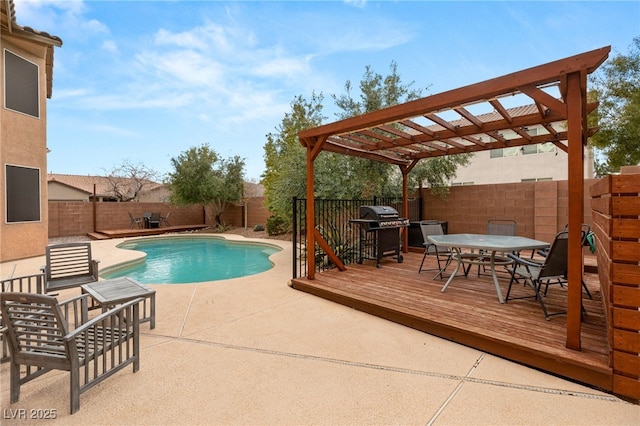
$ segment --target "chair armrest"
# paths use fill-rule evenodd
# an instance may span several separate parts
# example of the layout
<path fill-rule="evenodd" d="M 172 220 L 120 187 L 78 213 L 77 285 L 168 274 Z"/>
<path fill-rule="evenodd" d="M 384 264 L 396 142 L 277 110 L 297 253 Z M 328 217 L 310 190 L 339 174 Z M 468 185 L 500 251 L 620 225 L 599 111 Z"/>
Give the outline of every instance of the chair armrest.
<path fill-rule="evenodd" d="M 517 263 L 530 267 L 539 268 L 542 266 L 542 263 L 520 257 L 511 253 L 507 253 L 508 257 L 513 260 Z"/>
<path fill-rule="evenodd" d="M 87 299 L 91 296 L 88 294 L 80 294 L 82 295 L 75 296 L 66 300 L 58 302 L 58 305 L 63 309 L 67 306 L 80 300 L 85 299 L 89 300 Z"/>
<path fill-rule="evenodd" d="M 98 269 L 99 260 L 97 260 L 93 259 L 91 262 L 92 273 L 95 280 L 98 281 L 99 279 L 99 273 L 98 275 L 99 267 Z"/>
<path fill-rule="evenodd" d="M 116 318 L 124 311 L 130 307 L 143 301 L 143 298 L 138 298 L 113 308 L 91 319 L 80 326 L 63 337 L 63 340 L 69 341 L 80 335 L 101 322 L 108 323 L 114 323 L 107 320 L 110 318 Z M 133 309 L 134 317 L 131 326 L 135 327 L 139 325 L 139 310 Z"/>

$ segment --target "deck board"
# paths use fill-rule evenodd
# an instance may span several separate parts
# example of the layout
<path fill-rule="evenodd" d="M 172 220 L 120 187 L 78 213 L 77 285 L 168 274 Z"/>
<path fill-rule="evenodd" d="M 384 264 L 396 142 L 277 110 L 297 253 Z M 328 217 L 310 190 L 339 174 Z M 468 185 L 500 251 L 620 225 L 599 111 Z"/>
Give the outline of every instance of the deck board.
<path fill-rule="evenodd" d="M 558 315 L 546 320 L 538 303 L 533 299 L 510 300 L 507 304 L 499 304 L 492 278 L 486 275 L 478 276 L 476 267 L 472 269 L 467 278 L 456 277 L 444 294 L 440 291 L 446 280 L 434 279 L 435 271 L 417 273 L 422 257 L 420 253 L 405 253 L 403 264 L 389 258 L 383 259 L 381 268 L 375 268 L 375 262 L 366 261 L 362 264 L 348 265 L 346 271 L 332 270 L 316 274 L 313 281 L 305 277 L 292 280 L 292 287 L 392 321 L 558 375 L 609 391 L 612 389 L 612 372 L 610 367 L 606 333 L 606 327 L 597 275 L 585 273 L 585 280 L 593 296 L 593 301 L 584 295 L 584 305 L 587 312 L 583 319 L 580 352 L 566 348 L 566 315 Z M 545 302 L 550 313 L 563 310 L 566 303 L 566 287 L 550 286 Z M 516 284 L 512 290 L 512 295 L 529 295 L 531 290 Z M 509 281 L 504 274 L 500 280 L 502 292 L 505 297 Z M 435 261 L 429 256 L 425 268 L 435 268 Z M 447 272 L 453 272 L 452 265 Z"/>
<path fill-rule="evenodd" d="M 167 226 L 155 228 L 146 228 L 142 229 L 138 228 L 126 229 L 98 230 L 92 233 L 88 233 L 89 237 L 95 240 L 100 239 L 107 239 L 131 237 L 135 237 L 166 234 L 164 233 L 180 232 L 203 229 L 208 227 L 208 225 L 200 224 L 196 224 L 192 225 L 183 225 Z"/>

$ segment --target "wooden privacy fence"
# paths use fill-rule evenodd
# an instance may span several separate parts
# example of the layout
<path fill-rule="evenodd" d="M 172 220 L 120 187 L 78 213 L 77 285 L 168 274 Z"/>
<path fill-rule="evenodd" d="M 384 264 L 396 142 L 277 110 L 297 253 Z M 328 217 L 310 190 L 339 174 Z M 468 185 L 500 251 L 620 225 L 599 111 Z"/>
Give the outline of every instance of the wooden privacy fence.
<path fill-rule="evenodd" d="M 640 174 L 632 174 L 610 175 L 597 181 L 590 189 L 593 223 L 593 229 L 596 235 L 598 268 L 608 332 L 608 338 L 610 354 L 610 364 L 613 370 L 613 393 L 640 400 Z"/>

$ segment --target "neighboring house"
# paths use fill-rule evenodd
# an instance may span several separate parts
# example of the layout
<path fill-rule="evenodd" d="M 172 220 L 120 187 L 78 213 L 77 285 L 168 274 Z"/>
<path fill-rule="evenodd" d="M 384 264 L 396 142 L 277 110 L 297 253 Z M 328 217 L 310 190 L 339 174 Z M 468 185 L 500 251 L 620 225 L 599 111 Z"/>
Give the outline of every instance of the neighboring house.
<path fill-rule="evenodd" d="M 144 189 L 139 195 L 139 202 L 169 202 L 171 193 L 167 186 L 162 184 L 154 183 L 154 185 Z"/>
<path fill-rule="evenodd" d="M 2 200 L 0 211 L 0 262 L 44 254 L 48 239 L 48 216 L 47 189 L 46 100 L 52 96 L 54 47 L 62 46 L 61 38 L 17 25 L 13 0 L 0 0 L 0 57 L 2 74 L 0 88 L 0 97 L 2 104 L 0 111 L 0 163 L 2 167 L 0 174 L 0 196 Z M 0 278 L 5 278 L 2 271 Z"/>
<path fill-rule="evenodd" d="M 47 178 L 48 184 L 49 201 L 93 201 L 95 192 L 95 197 L 98 202 L 117 202 L 118 200 L 113 191 L 113 186 L 108 178 L 103 176 L 73 175 L 49 173 Z M 145 185 L 135 201 L 146 202 L 168 202 L 169 192 L 165 185 L 150 181 Z M 121 179 L 124 185 L 128 185 L 127 179 Z"/>
<path fill-rule="evenodd" d="M 243 187 L 243 195 L 245 199 L 259 197 L 263 197 L 265 188 L 262 184 L 251 182 L 244 182 Z"/>
<path fill-rule="evenodd" d="M 49 173 L 47 177 L 48 195 L 48 201 L 84 201 L 89 202 L 94 200 L 94 190 L 97 202 L 117 202 L 118 200 L 113 191 L 113 187 L 108 177 L 102 176 L 75 175 Z M 149 181 L 138 195 L 137 199 L 132 201 L 139 202 L 169 202 L 171 193 L 167 186 L 160 183 Z M 249 198 L 262 197 L 264 193 L 264 187 L 259 184 L 248 182 L 244 182 L 244 192 L 245 198 Z M 126 177 L 121 179 L 124 185 L 128 185 Z"/>
<path fill-rule="evenodd" d="M 568 180 L 568 169 L 567 154 L 551 142 L 532 145 L 510 147 L 476 152 L 468 166 L 458 168 L 456 177 L 452 180 L 451 185 L 491 184 L 557 180 Z M 521 130 L 530 136 L 551 135 L 550 130 L 557 132 L 565 132 L 564 123 L 554 123 L 551 130 L 539 125 Z M 594 162 L 592 150 L 588 146 L 585 150 L 584 167 L 584 178 L 594 178 Z M 536 113 L 537 109 L 535 104 L 507 110 L 512 117 Z M 497 112 L 477 116 L 483 122 L 489 122 L 502 118 Z M 515 132 L 510 131 L 500 135 L 507 140 L 523 137 Z"/>

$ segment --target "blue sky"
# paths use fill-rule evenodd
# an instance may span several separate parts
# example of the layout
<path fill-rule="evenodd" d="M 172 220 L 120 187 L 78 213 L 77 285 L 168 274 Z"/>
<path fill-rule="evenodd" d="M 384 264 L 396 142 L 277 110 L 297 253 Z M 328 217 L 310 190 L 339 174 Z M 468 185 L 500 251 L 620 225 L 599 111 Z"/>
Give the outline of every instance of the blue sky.
<path fill-rule="evenodd" d="M 396 61 L 403 83 L 424 89 L 423 95 L 438 93 L 609 45 L 614 53 L 628 53 L 633 37 L 640 36 L 640 2 L 567 2 L 357 1 L 170 1 L 14 0 L 18 24 L 62 37 L 63 47 L 55 49 L 53 97 L 48 102 L 48 172 L 71 174 L 103 174 L 126 161 L 152 168 L 162 175 L 172 170 L 170 160 L 191 147 L 207 143 L 224 158 L 238 155 L 246 160 L 246 178 L 257 181 L 263 172 L 265 135 L 275 132 L 295 96 L 310 98 L 313 92 L 324 94 L 326 122 L 335 121 L 332 94 L 343 94 L 347 79 L 357 87 L 368 64 L 379 74 L 386 75 L 392 61 Z"/>

